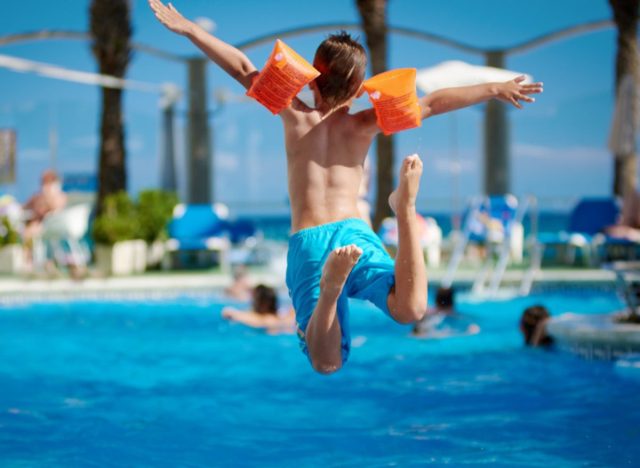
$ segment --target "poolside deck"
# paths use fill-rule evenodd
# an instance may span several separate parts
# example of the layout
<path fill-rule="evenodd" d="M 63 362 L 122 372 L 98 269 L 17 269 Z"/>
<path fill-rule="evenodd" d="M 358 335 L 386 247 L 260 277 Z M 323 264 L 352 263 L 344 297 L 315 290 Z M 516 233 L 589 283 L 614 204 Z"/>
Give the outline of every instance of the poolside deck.
<path fill-rule="evenodd" d="M 148 298 L 176 295 L 187 293 L 206 293 L 220 290 L 231 283 L 230 275 L 215 269 L 185 272 L 150 272 L 140 275 L 124 277 L 92 277 L 82 280 L 63 278 L 50 279 L 36 278 L 0 277 L 0 302 L 20 300 L 51 300 L 75 298 L 115 297 L 120 296 Z M 615 284 L 615 276 L 613 272 L 601 269 L 569 268 L 546 268 L 539 272 L 534 283 L 534 288 L 553 285 L 568 286 L 584 286 L 599 285 L 613 288 Z M 262 269 L 250 269 L 248 273 L 253 284 L 263 283 L 285 290 L 283 275 Z M 465 287 L 473 282 L 477 274 L 477 269 L 459 269 L 454 283 Z M 513 288 L 519 286 L 524 270 L 512 269 L 506 272 L 502 286 Z M 429 269 L 429 280 L 434 284 L 440 283 L 445 273 L 445 269 Z"/>

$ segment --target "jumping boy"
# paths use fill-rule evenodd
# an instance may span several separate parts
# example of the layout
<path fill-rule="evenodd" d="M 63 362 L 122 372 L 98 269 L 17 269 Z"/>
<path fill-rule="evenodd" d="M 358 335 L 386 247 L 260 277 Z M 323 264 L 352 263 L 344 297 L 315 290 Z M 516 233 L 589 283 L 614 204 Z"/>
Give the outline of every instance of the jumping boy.
<path fill-rule="evenodd" d="M 373 108 L 350 115 L 349 108 L 361 89 L 366 67 L 366 55 L 362 46 L 344 32 L 328 37 L 317 49 L 313 64 L 321 74 L 309 86 L 313 93 L 315 108 L 309 107 L 297 98 L 279 114 L 283 122 L 288 166 L 288 184 L 292 216 L 292 235 L 289 242 L 287 283 L 295 310 L 301 346 L 316 371 L 327 374 L 337 371 L 347 360 L 350 349 L 347 297 L 354 297 L 369 300 L 399 323 L 412 323 L 421 318 L 426 311 L 427 281 L 422 249 L 419 241 L 415 205 L 423 165 L 417 154 L 405 158 L 400 169 L 399 185 L 389 199 L 398 220 L 399 241 L 395 263 L 387 254 L 377 236 L 359 216 L 357 201 L 366 153 L 379 130 Z M 158 0 L 148 0 L 156 16 L 170 30 L 186 37 L 220 67 L 248 90 L 259 72 L 244 53 L 213 36 L 182 16 L 171 4 L 165 6 Z M 440 90 L 420 99 L 422 119 L 485 101 L 493 98 L 508 102 L 521 109 L 520 101 L 534 102 L 528 95 L 542 91 L 542 84 L 522 85 L 523 76 L 512 81 Z"/>

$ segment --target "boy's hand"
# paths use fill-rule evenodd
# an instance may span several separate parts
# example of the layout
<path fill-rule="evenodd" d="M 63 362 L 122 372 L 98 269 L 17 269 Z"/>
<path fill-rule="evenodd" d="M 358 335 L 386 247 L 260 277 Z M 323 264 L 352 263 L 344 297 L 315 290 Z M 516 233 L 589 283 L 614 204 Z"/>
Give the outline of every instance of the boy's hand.
<path fill-rule="evenodd" d="M 529 97 L 530 94 L 537 94 L 543 92 L 543 83 L 541 82 L 529 84 L 521 84 L 524 80 L 526 76 L 519 76 L 513 80 L 498 84 L 496 99 L 512 104 L 517 108 L 522 109 L 522 104 L 518 101 L 522 101 L 530 103 L 535 102 L 535 98 Z"/>
<path fill-rule="evenodd" d="M 194 24 L 182 16 L 174 6 L 169 2 L 167 7 L 159 0 L 148 0 L 149 5 L 154 12 L 159 21 L 171 31 L 181 35 L 185 35 L 192 31 Z"/>

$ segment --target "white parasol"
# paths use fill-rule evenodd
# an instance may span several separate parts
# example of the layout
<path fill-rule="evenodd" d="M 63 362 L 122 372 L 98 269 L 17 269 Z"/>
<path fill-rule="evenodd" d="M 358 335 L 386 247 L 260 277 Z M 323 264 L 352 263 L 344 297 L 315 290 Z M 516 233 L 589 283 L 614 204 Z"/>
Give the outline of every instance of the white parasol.
<path fill-rule="evenodd" d="M 473 65 L 460 61 L 445 61 L 433 67 L 426 68 L 418 71 L 416 79 L 416 84 L 419 89 L 428 94 L 442 88 L 474 85 L 483 83 L 494 82 L 503 82 L 511 80 L 519 76 L 524 75 L 525 79 L 523 83 L 530 83 L 533 81 L 531 76 L 526 74 L 494 67 Z"/>

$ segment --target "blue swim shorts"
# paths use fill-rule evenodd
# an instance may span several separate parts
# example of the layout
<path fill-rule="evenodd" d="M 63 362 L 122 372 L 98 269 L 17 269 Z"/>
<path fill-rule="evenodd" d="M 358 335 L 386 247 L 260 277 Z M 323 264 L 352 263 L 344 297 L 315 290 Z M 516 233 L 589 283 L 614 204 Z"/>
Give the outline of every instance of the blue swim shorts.
<path fill-rule="evenodd" d="M 318 301 L 320 293 L 320 282 L 323 266 L 330 252 L 337 248 L 353 244 L 361 248 L 363 252 L 358 262 L 351 271 L 337 305 L 337 312 L 342 333 L 342 360 L 343 364 L 347 361 L 350 350 L 350 337 L 348 317 L 348 297 L 368 300 L 391 317 L 387 302 L 388 295 L 395 282 L 394 273 L 394 262 L 388 254 L 379 238 L 372 230 L 367 223 L 360 219 L 348 219 L 301 230 L 291 236 L 289 242 L 286 281 L 296 314 L 297 328 L 301 349 L 308 356 L 305 334 L 306 328 Z"/>

